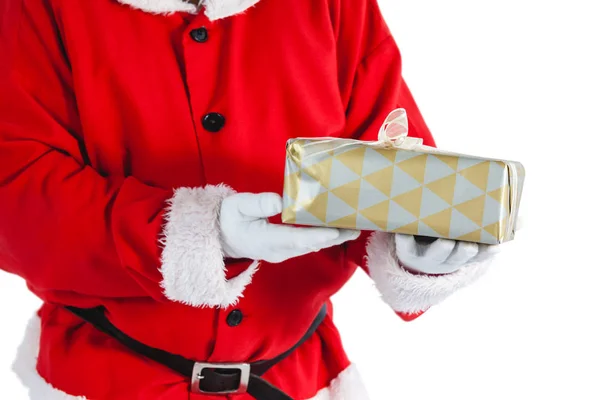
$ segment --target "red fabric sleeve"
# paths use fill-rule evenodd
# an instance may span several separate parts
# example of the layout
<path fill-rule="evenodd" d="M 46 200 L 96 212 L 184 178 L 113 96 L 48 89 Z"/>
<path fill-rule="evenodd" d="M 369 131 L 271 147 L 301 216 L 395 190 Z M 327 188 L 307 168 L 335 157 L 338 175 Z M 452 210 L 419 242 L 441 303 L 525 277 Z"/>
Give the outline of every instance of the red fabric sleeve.
<path fill-rule="evenodd" d="M 345 2 L 349 4 L 340 3 L 341 10 L 336 27 L 339 33 L 339 65 L 340 87 L 346 106 L 346 125 L 345 136 L 363 140 L 376 140 L 380 128 L 387 115 L 396 108 L 404 108 L 407 112 L 409 124 L 409 136 L 422 138 L 426 145 L 435 146 L 435 142 L 428 128 L 411 92 L 402 75 L 402 63 L 400 51 L 385 22 L 375 0 L 369 0 L 361 2 Z M 365 262 L 367 239 L 371 232 L 363 232 L 360 239 L 348 245 L 347 252 L 348 261 L 357 265 L 369 272 Z M 411 314 L 398 313 L 401 318 L 408 321 L 418 318 L 422 313 Z"/>
<path fill-rule="evenodd" d="M 149 186 L 131 177 L 123 178 L 104 177 L 101 172 L 90 167 L 84 149 L 84 136 L 79 121 L 71 74 L 51 11 L 43 2 L 26 2 L 15 0 L 1 2 L 0 23 L 0 94 L 0 268 L 25 278 L 33 291 L 46 301 L 79 303 L 82 298 L 148 296 L 164 299 L 159 284 L 161 276 L 158 270 L 160 254 L 158 240 L 165 201 L 172 196 L 171 191 Z"/>
<path fill-rule="evenodd" d="M 409 136 L 422 138 L 425 144 L 431 146 L 435 145 L 433 138 L 407 85 L 401 74 L 401 58 L 399 50 L 393 37 L 388 36 L 377 48 L 362 61 L 357 70 L 351 97 L 347 110 L 347 120 L 346 131 L 349 136 L 363 140 L 376 140 L 380 128 L 388 114 L 397 107 L 406 109 L 409 125 Z"/>

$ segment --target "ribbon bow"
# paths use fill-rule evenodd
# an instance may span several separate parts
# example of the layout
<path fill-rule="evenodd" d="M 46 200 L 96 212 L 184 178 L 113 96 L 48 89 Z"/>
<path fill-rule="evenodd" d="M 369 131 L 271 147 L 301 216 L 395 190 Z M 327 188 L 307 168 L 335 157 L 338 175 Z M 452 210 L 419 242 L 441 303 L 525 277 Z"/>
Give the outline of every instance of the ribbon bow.
<path fill-rule="evenodd" d="M 402 108 L 399 108 L 394 110 L 388 115 L 380 129 L 378 136 L 378 143 L 380 143 L 387 147 L 392 147 L 407 150 L 412 150 L 421 147 L 423 142 L 421 138 L 408 137 L 408 119 L 406 110 Z"/>

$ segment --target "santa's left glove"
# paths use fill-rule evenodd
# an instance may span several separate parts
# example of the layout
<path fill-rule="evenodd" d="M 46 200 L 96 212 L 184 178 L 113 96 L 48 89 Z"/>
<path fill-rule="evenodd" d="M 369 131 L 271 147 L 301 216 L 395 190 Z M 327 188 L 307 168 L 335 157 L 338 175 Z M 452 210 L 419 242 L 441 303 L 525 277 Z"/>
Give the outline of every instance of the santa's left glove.
<path fill-rule="evenodd" d="M 377 232 L 371 236 L 367 249 L 367 258 L 369 271 L 384 300 L 405 320 L 414 319 L 430 308 L 440 303 L 453 293 L 475 281 L 484 274 L 500 247 L 452 240 L 442 239 L 422 241 L 410 235 L 392 234 Z"/>
<path fill-rule="evenodd" d="M 414 272 L 433 275 L 453 273 L 464 267 L 477 263 L 486 263 L 492 260 L 499 250 L 499 245 L 490 245 L 444 239 L 438 239 L 431 241 L 425 241 L 419 240 L 411 235 L 395 234 L 396 254 L 401 265 L 408 270 Z"/>

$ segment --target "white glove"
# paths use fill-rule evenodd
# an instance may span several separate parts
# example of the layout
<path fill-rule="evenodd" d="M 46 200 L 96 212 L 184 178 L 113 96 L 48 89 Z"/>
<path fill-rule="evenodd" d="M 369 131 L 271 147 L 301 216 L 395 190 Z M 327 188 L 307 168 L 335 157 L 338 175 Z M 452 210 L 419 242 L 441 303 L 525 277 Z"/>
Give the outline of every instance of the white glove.
<path fill-rule="evenodd" d="M 421 273 L 430 274 L 446 274 L 454 272 L 461 268 L 472 264 L 490 261 L 499 250 L 499 245 L 490 245 L 444 239 L 438 239 L 428 244 L 419 242 L 411 235 L 395 234 L 396 254 L 401 264 L 409 270 Z"/>
<path fill-rule="evenodd" d="M 246 258 L 256 260 L 263 260 L 270 263 L 279 263 L 291 258 L 341 244 L 347 241 L 356 239 L 360 235 L 360 231 L 345 230 L 320 227 L 309 227 L 303 228 L 286 225 L 271 224 L 267 221 L 267 217 L 272 217 L 282 212 L 282 199 L 278 194 L 272 193 L 253 194 L 249 193 L 240 193 L 225 198 L 222 203 L 220 213 L 220 227 L 222 248 L 226 257 L 237 258 Z"/>

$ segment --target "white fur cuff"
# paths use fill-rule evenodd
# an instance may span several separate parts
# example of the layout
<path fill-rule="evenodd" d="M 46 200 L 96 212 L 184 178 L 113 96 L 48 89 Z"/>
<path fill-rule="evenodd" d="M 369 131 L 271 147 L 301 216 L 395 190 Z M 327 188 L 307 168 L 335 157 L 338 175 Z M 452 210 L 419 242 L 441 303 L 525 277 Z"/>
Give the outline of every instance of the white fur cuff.
<path fill-rule="evenodd" d="M 397 312 L 410 313 L 415 313 L 423 311 L 441 302 L 457 290 L 470 284 L 484 274 L 489 263 L 474 263 L 462 268 L 451 274 L 437 276 L 417 275 L 410 273 L 400 265 L 395 255 L 394 234 L 376 232 L 371 237 L 367 246 L 367 259 L 369 272 L 384 300 Z"/>
<path fill-rule="evenodd" d="M 199 7 L 186 0 L 117 0 L 121 3 L 143 11 L 155 14 L 169 14 L 177 12 L 183 12 L 195 14 L 199 11 Z M 232 16 L 243 12 L 256 4 L 260 0 L 203 0 L 201 3 L 205 10 L 205 15 L 212 21 Z"/>
<path fill-rule="evenodd" d="M 219 213 L 223 199 L 235 193 L 232 189 L 223 185 L 200 188 L 178 188 L 171 199 L 165 216 L 166 224 L 161 242 L 164 246 L 161 270 L 163 278 L 161 285 L 167 298 L 174 301 L 197 307 L 227 307 L 236 303 L 251 280 L 258 266 L 258 262 L 254 262 L 243 272 L 235 278 L 227 280 L 223 253 L 220 242 Z"/>

